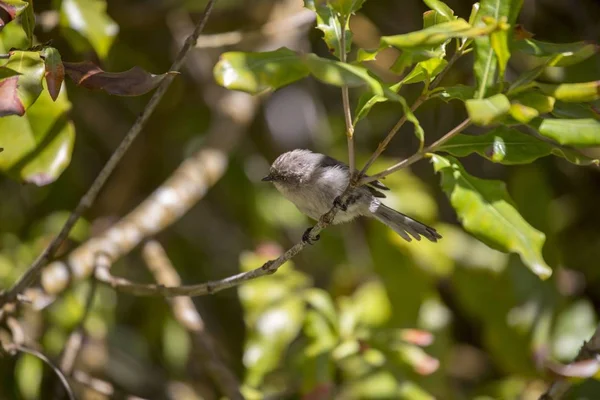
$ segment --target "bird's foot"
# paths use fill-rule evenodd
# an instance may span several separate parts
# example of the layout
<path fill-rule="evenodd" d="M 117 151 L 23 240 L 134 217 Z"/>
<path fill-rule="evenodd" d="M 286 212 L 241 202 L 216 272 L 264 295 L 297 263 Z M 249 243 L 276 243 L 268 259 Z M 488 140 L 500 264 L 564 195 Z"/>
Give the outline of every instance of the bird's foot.
<path fill-rule="evenodd" d="M 348 203 L 343 201 L 342 200 L 341 196 L 337 196 L 334 200 L 333 205 L 343 211 L 347 211 L 348 205 Z"/>
<path fill-rule="evenodd" d="M 302 237 L 302 241 L 305 243 L 312 245 L 317 241 L 320 239 L 320 235 L 316 235 L 316 237 L 312 238 L 311 236 L 311 232 L 313 228 L 314 227 L 310 227 L 303 233 Z"/>

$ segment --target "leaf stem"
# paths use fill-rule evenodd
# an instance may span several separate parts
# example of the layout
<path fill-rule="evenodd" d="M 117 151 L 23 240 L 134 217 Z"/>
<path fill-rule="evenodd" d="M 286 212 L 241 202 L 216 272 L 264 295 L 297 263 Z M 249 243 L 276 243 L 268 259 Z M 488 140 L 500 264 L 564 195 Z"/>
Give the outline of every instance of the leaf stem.
<path fill-rule="evenodd" d="M 346 129 L 346 133 L 348 149 L 348 158 L 349 170 L 352 172 L 351 181 L 354 180 L 355 163 L 354 136 L 354 127 L 352 123 L 352 118 L 349 97 L 349 90 L 347 84 L 341 87 L 344 114 Z M 348 22 L 349 17 L 342 17 L 340 22 L 344 22 L 341 29 L 340 52 L 340 61 L 346 63 L 346 31 L 345 27 Z"/>
<path fill-rule="evenodd" d="M 439 147 L 462 131 L 471 124 L 471 120 L 468 118 L 462 122 L 451 130 L 438 140 L 426 148 L 420 151 L 377 174 L 370 176 L 366 176 L 361 179 L 358 184 L 361 185 L 369 183 L 389 175 L 418 161 L 424 157 L 428 153 L 436 151 Z"/>
<path fill-rule="evenodd" d="M 48 260 L 53 256 L 83 213 L 91 206 L 102 188 L 132 143 L 140 133 L 174 79 L 174 75 L 167 75 L 159 86 L 142 112 L 92 184 L 68 218 L 58 234 L 27 270 L 8 291 L 0 293 L 0 309 L 5 304 L 15 300 L 18 294 L 33 283 Z M 198 37 L 203 30 L 217 0 L 209 0 L 205 8 L 203 16 L 192 33 L 186 40 L 169 71 L 179 71 L 183 64 L 188 53 L 195 45 Z"/>

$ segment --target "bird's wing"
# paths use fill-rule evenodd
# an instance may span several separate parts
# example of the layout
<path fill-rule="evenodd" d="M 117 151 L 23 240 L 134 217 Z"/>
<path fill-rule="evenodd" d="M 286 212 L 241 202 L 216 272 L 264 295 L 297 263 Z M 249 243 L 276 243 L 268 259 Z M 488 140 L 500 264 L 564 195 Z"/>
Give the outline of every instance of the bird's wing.
<path fill-rule="evenodd" d="M 373 196 L 380 198 L 386 198 L 385 194 L 380 192 L 379 190 L 390 190 L 388 187 L 378 180 L 366 184 L 366 186 Z M 345 170 L 349 169 L 348 165 L 340 161 L 328 156 L 323 155 L 321 161 L 321 167 L 334 167 L 336 166 Z"/>

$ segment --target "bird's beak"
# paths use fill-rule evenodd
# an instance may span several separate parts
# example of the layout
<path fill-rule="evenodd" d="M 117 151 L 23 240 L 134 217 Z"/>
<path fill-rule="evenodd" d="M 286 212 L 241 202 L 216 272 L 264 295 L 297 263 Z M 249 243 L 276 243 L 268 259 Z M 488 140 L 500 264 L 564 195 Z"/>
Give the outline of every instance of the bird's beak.
<path fill-rule="evenodd" d="M 270 174 L 261 179 L 261 181 L 268 182 L 273 181 L 274 179 L 274 177 Z"/>

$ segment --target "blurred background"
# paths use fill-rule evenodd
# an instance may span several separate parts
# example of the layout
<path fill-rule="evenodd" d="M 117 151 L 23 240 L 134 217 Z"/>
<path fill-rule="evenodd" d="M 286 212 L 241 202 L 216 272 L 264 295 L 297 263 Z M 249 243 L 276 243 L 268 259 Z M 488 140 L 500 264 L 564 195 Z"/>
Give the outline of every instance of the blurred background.
<path fill-rule="evenodd" d="M 194 301 L 227 364 L 248 386 L 247 396 L 279 398 L 534 399 L 541 394 L 552 377 L 546 367 L 548 361 L 570 362 L 596 327 L 600 302 L 600 171 L 595 167 L 580 167 L 550 156 L 525 166 L 504 166 L 473 156 L 463 160 L 466 169 L 477 177 L 503 180 L 526 221 L 547 235 L 543 256 L 556 273 L 544 283 L 523 266 L 518 257 L 495 252 L 462 230 L 428 160 L 385 179 L 391 190 L 386 204 L 436 227 L 445 238 L 439 243 L 406 243 L 381 224 L 363 220 L 325 230 L 319 243 L 302 252 L 277 274 Z M 234 50 L 265 51 L 284 46 L 325 56 L 329 52 L 300 0 L 220 0 L 200 40 L 147 126 L 127 154 L 89 212 L 60 250 L 62 256 L 112 225 L 143 201 L 188 157 L 208 145 L 226 150 L 229 164 L 223 176 L 188 213 L 157 236 L 185 283 L 201 283 L 253 268 L 297 242 L 311 223 L 269 185 L 259 181 L 278 154 L 296 148 L 308 148 L 347 161 L 340 90 L 308 78 L 272 93 L 254 97 L 228 91 L 215 85 L 211 71 L 221 53 Z M 87 336 L 76 368 L 113 384 L 116 394 L 156 399 L 219 398 L 202 359 L 194 356 L 191 341 L 163 299 L 130 296 L 100 285 L 86 327 Z M 0 287 L 8 287 L 53 237 L 151 96 L 123 98 L 86 90 L 66 82 L 77 139 L 70 165 L 56 182 L 43 188 L 0 177 Z M 157 74 L 167 71 L 181 44 L 200 17 L 206 1 L 170 0 L 107 1 L 107 15 L 118 25 L 118 33 L 102 59 L 62 28 L 56 2 L 36 0 L 36 36 L 41 43 L 51 40 L 66 61 L 95 60 L 107 71 L 122 71 L 136 65 Z M 600 39 L 600 4 L 593 0 L 525 0 L 519 22 L 539 40 L 559 42 Z M 355 47 L 376 48 L 380 36 L 421 29 L 425 5 L 419 0 L 369 0 L 351 21 Z M 82 315 L 89 282 L 75 285 L 42 313 L 23 311 L 28 333 L 50 357 L 57 357 Z M 54 398 L 55 376 L 33 357 L 0 358 L 0 398 Z M 401 115 L 398 105 L 385 103 L 376 107 L 355 131 L 358 165 L 364 162 Z M 416 112 L 430 144 L 465 118 L 464 104 L 430 100 Z M 295 302 L 310 288 L 331 300 L 341 327 L 329 338 L 312 306 Z M 600 74 L 600 56 L 573 67 L 547 69 L 542 80 L 575 82 L 596 80 Z M 372 173 L 416 151 L 419 146 L 408 123 L 373 167 Z M 137 249 L 118 262 L 112 272 L 137 282 L 153 282 Z M 442 85 L 474 84 L 470 54 L 450 70 Z M 386 71 L 397 56 L 391 49 L 368 66 L 392 83 L 400 78 Z M 569 398 L 600 398 L 600 384 L 590 380 L 576 385 Z M 511 59 L 507 80 L 532 67 L 527 59 Z M 455 14 L 468 19 L 472 1 L 447 0 Z M 420 94 L 421 85 L 411 85 L 403 92 L 410 102 Z M 94 392 L 77 386 L 84 399 Z M 589 150 L 588 155 L 600 158 L 600 150 Z M 361 94 L 351 90 L 353 102 Z"/>

